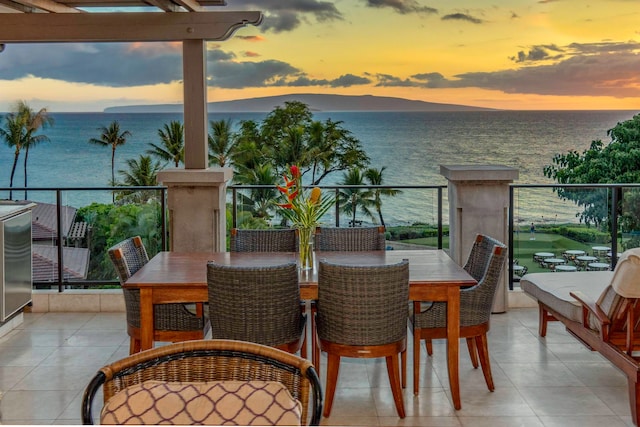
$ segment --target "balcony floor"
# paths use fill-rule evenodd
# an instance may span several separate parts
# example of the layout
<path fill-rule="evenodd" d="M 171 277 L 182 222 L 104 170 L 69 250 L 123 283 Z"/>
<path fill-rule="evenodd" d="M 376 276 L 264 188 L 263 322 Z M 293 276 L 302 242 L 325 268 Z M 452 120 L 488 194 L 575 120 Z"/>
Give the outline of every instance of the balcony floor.
<path fill-rule="evenodd" d="M 461 380 L 462 409 L 456 412 L 451 403 L 447 377 L 444 340 L 434 342 L 434 357 L 426 358 L 423 343 L 420 396 L 413 397 L 410 371 L 409 383 L 404 395 L 407 417 L 403 420 L 397 418 L 383 360 L 343 359 L 332 416 L 323 420 L 322 425 L 411 426 L 581 426 L 632 426 L 628 401 L 626 378 L 597 353 L 590 352 L 567 333 L 559 322 L 550 323 L 547 339 L 541 340 L 537 335 L 537 309 L 527 308 L 493 316 L 489 341 L 492 369 L 496 390 L 492 393 L 487 390 L 481 370 L 472 368 L 465 345 L 461 346 L 460 376 Z M 26 313 L 23 324 L 0 339 L 0 424 L 80 424 L 80 403 L 83 389 L 99 367 L 128 355 L 128 338 L 126 334 L 124 313 Z M 408 366 L 413 363 L 409 347 Z"/>

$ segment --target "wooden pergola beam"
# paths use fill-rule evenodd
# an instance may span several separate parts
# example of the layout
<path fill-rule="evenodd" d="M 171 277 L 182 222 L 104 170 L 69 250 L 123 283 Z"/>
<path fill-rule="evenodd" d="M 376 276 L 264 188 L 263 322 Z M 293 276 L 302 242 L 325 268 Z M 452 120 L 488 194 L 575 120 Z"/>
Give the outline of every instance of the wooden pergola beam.
<path fill-rule="evenodd" d="M 21 12 L 26 13 L 31 13 L 36 11 L 33 7 L 26 6 L 20 3 L 12 1 L 13 0 L 0 0 L 0 5 L 4 5 L 5 6 L 13 11 Z"/>
<path fill-rule="evenodd" d="M 98 42 L 124 42 L 196 40 L 219 41 L 227 39 L 237 29 L 247 25 L 259 25 L 262 19 L 262 13 L 257 11 L 237 12 L 219 12 L 191 12 L 163 13 L 147 12 L 125 13 L 50 13 L 0 14 L 0 43 Z"/>
<path fill-rule="evenodd" d="M 57 2 L 50 0 L 13 0 L 16 2 L 32 8 L 38 9 L 49 12 L 56 13 L 80 13 L 80 10 L 74 8 L 68 7 Z"/>

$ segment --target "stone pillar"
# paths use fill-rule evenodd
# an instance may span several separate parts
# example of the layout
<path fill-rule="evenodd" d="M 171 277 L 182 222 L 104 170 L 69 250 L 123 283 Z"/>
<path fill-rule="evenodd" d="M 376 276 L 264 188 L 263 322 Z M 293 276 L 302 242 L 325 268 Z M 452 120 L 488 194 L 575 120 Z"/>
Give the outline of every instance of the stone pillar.
<path fill-rule="evenodd" d="M 448 181 L 449 217 L 449 239 L 450 255 L 458 264 L 463 265 L 468 257 L 476 235 L 485 234 L 501 241 L 507 245 L 508 241 L 508 224 L 509 184 L 518 178 L 518 169 L 499 165 L 440 165 L 440 172 Z M 497 313 L 506 311 L 507 306 L 508 278 L 508 270 L 505 266 L 494 302 L 493 311 Z"/>
<path fill-rule="evenodd" d="M 198 251 L 203 252 L 217 252 L 226 250 L 226 182 L 232 178 L 232 170 L 228 168 L 210 168 L 206 169 L 171 169 L 160 171 L 158 175 L 158 182 L 168 187 L 169 231 L 169 245 L 171 251 L 180 252 Z"/>

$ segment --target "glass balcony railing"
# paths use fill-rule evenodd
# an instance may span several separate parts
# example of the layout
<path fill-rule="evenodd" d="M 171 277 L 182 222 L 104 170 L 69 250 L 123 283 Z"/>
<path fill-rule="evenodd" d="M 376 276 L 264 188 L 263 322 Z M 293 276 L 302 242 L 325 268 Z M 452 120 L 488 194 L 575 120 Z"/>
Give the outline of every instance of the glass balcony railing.
<path fill-rule="evenodd" d="M 341 227 L 375 225 L 384 225 L 387 230 L 387 239 L 391 244 L 409 248 L 416 246 L 440 248 L 448 247 L 444 225 L 447 221 L 443 207 L 443 191 L 447 186 L 371 186 L 328 185 L 319 186 L 324 194 L 334 198 L 336 204 L 322 219 L 322 225 Z M 231 216 L 227 226 L 234 227 L 257 228 L 283 225 L 283 218 L 278 215 L 275 203 L 280 202 L 278 192 L 273 185 L 235 185 L 228 188 L 228 202 L 231 206 Z"/>
<path fill-rule="evenodd" d="M 34 289 L 56 289 L 60 292 L 67 288 L 112 287 L 118 284 L 117 277 L 105 251 L 115 243 L 133 235 L 140 235 L 144 241 L 150 256 L 167 248 L 166 187 L 112 187 L 24 188 L 0 188 L 0 197 L 7 200 L 10 192 L 14 200 L 23 199 L 37 203 L 32 212 L 32 263 L 33 283 Z"/>
<path fill-rule="evenodd" d="M 6 198 L 11 189 L 14 199 L 26 193 L 28 199 L 37 203 L 33 224 L 34 264 L 34 288 L 56 289 L 61 292 L 66 288 L 97 288 L 117 285 L 116 275 L 106 255 L 106 248 L 132 235 L 142 236 L 150 256 L 168 248 L 166 187 L 37 188 L 0 188 L 0 198 Z M 560 185 L 514 185 L 510 185 L 509 234 L 510 260 L 509 264 L 510 288 L 517 287 L 520 276 L 527 272 L 614 269 L 618 254 L 640 244 L 640 184 Z M 325 194 L 336 194 L 337 203 L 323 219 L 323 224 L 332 226 L 369 225 L 385 223 L 389 248 L 448 248 L 448 203 L 444 186 L 351 186 L 330 185 L 320 187 Z M 227 188 L 227 228 L 236 227 L 258 228 L 284 226 L 274 203 L 278 196 L 274 186 L 248 186 L 234 185 Z M 367 202 L 377 190 L 382 194 L 379 212 L 375 203 Z M 355 217 L 349 208 L 354 204 L 357 208 Z"/>
<path fill-rule="evenodd" d="M 584 184 L 564 185 L 549 184 L 545 185 L 511 185 L 510 190 L 510 217 L 509 236 L 511 289 L 518 284 L 519 279 L 523 274 L 532 272 L 609 270 L 615 268 L 619 254 L 628 249 L 640 246 L 640 184 Z"/>

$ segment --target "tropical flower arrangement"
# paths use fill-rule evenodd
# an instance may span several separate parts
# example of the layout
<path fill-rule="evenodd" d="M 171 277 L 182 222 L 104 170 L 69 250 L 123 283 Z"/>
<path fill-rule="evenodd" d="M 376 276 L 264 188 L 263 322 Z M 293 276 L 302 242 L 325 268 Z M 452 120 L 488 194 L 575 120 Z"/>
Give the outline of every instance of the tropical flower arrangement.
<path fill-rule="evenodd" d="M 312 257 L 312 236 L 315 229 L 320 224 L 320 219 L 331 207 L 334 203 L 333 198 L 323 197 L 320 188 L 316 187 L 312 188 L 307 195 L 302 184 L 302 175 L 298 166 L 292 165 L 284 176 L 284 186 L 276 186 L 285 198 L 285 202 L 277 205 L 280 207 L 280 214 L 287 219 L 298 229 L 299 237 L 300 263 L 302 268 L 310 268 L 313 262 Z"/>

